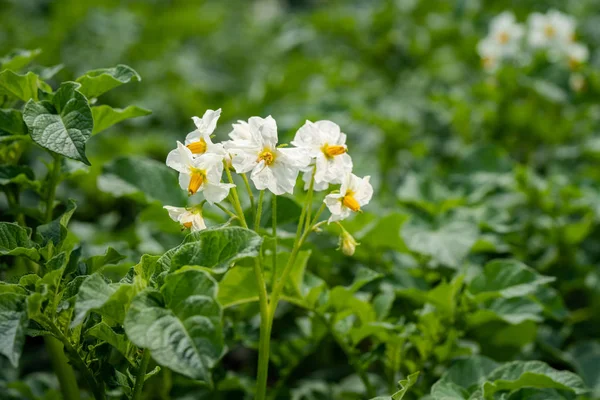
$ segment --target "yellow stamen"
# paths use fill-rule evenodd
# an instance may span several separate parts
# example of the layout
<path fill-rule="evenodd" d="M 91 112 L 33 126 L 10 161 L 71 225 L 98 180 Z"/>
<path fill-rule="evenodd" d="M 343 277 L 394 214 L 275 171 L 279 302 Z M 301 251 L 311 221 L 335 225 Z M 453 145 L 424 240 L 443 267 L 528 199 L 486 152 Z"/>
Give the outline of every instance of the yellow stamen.
<path fill-rule="evenodd" d="M 267 166 L 269 166 L 273 164 L 275 160 L 276 156 L 275 155 L 269 148 L 265 148 L 259 155 L 257 161 L 257 162 L 264 161 Z"/>
<path fill-rule="evenodd" d="M 504 32 L 500 32 L 498 36 L 498 40 L 500 44 L 505 44 L 509 41 L 510 37 L 510 36 L 507 32 L 503 31 Z"/>
<path fill-rule="evenodd" d="M 202 137 L 199 141 L 191 143 L 185 146 L 194 154 L 203 154 L 206 152 L 207 146 L 206 142 Z"/>
<path fill-rule="evenodd" d="M 353 192 L 349 191 L 348 191 L 344 197 L 342 199 L 342 204 L 346 207 L 350 209 L 355 212 L 360 211 L 360 206 L 358 202 L 355 198 Z"/>
<path fill-rule="evenodd" d="M 185 228 L 190 229 L 192 227 L 193 223 L 191 222 L 186 222 L 182 224 Z"/>
<path fill-rule="evenodd" d="M 205 181 L 206 177 L 205 171 L 203 170 L 193 168 L 191 171 L 191 177 L 190 182 L 188 186 L 188 194 L 191 195 L 195 194 L 199 189 Z"/>
<path fill-rule="evenodd" d="M 347 152 L 347 148 L 345 146 L 341 145 L 335 145 L 331 146 L 326 143 L 322 147 L 322 151 L 325 155 L 328 158 L 332 158 L 335 156 L 343 154 Z"/>
<path fill-rule="evenodd" d="M 494 58 L 490 57 L 483 57 L 482 59 L 482 63 L 483 67 L 487 69 L 492 67 L 494 64 Z"/>
<path fill-rule="evenodd" d="M 552 38 L 554 37 L 556 33 L 556 29 L 551 25 L 546 25 L 544 29 L 544 33 L 547 38 Z"/>

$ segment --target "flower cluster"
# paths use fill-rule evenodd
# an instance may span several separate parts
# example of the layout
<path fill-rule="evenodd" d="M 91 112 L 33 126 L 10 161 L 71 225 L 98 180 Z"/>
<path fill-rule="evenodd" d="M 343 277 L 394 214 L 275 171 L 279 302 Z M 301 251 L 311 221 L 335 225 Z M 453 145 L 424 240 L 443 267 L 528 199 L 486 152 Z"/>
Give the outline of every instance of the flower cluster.
<path fill-rule="evenodd" d="M 206 111 L 202 118 L 192 117 L 197 129 L 188 134 L 184 143 L 177 141 L 177 147 L 168 154 L 166 164 L 179 172 L 179 185 L 191 196 L 201 192 L 206 200 L 191 208 L 164 206 L 171 218 L 186 228 L 196 231 L 206 228 L 202 215 L 203 203 L 215 204 L 231 198 L 230 192 L 236 188 L 230 172 L 231 167 L 246 180 L 249 172 L 250 179 L 259 191 L 269 190 L 274 196 L 293 193 L 298 176 L 302 171 L 305 184 L 304 189 L 311 192 L 327 190 L 330 185 L 340 185 L 339 189 L 327 194 L 323 201 L 331 213 L 329 222 L 340 221 L 357 212 L 371 200 L 373 190 L 368 177 L 360 178 L 352 173 L 353 164 L 346 145 L 346 136 L 337 124 L 330 121 L 306 122 L 296 133 L 290 147 L 278 144 L 277 123 L 271 116 L 265 118 L 255 117 L 234 124 L 228 140 L 221 143 L 213 143 L 211 138 L 221 113 L 220 109 Z M 227 172 L 229 183 L 222 183 L 223 171 Z"/>
<path fill-rule="evenodd" d="M 524 63 L 531 59 L 531 55 L 543 51 L 551 62 L 564 62 L 572 69 L 576 69 L 589 58 L 589 52 L 586 46 L 576 41 L 575 36 L 576 22 L 574 18 L 555 10 L 550 10 L 546 14 L 532 13 L 529 17 L 526 25 L 518 23 L 514 15 L 510 12 L 504 12 L 494 18 L 490 24 L 488 36 L 479 42 L 477 49 L 485 69 L 489 71 L 494 71 L 500 66 L 502 62 L 510 60 Z"/>

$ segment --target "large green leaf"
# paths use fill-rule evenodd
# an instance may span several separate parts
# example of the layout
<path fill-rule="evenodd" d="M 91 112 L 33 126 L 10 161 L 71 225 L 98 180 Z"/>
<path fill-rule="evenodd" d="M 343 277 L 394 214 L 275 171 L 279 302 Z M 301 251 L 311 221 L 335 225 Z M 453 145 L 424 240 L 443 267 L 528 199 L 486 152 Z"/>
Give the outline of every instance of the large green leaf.
<path fill-rule="evenodd" d="M 26 296 L 16 293 L 0 293 L 0 353 L 8 358 L 12 365 L 17 367 L 25 341 L 25 331 L 27 320 L 27 313 L 25 305 Z"/>
<path fill-rule="evenodd" d="M 579 375 L 583 378 L 588 387 L 589 387 L 593 390 L 592 397 L 596 398 L 600 398 L 600 343 L 593 341 L 580 341 L 570 348 L 568 353 L 571 361 Z"/>
<path fill-rule="evenodd" d="M 30 238 L 30 232 L 24 228 L 14 223 L 0 222 L 0 255 L 20 255 L 25 256 L 35 261 L 39 260 L 39 256 L 36 245 Z"/>
<path fill-rule="evenodd" d="M 149 115 L 153 112 L 149 110 L 135 106 L 130 106 L 124 109 L 116 109 L 106 105 L 99 106 L 91 107 L 94 121 L 94 128 L 92 133 L 96 134 L 124 120 Z"/>
<path fill-rule="evenodd" d="M 508 390 L 514 390 L 524 388 L 541 388 L 539 389 L 551 388 L 565 390 L 573 392 L 578 395 L 588 392 L 585 385 L 580 377 L 573 373 L 568 371 L 559 371 L 552 368 L 543 362 L 537 361 L 515 361 L 504 364 L 490 373 L 487 378 L 487 382 L 483 384 L 483 393 L 484 397 L 488 398 L 497 391 Z"/>
<path fill-rule="evenodd" d="M 122 323 L 125 318 L 125 313 L 134 294 L 132 285 L 125 283 L 107 283 L 103 277 L 99 274 L 94 274 L 86 278 L 79 288 L 76 298 L 75 309 L 75 314 L 71 326 L 77 326 L 82 322 L 90 311 L 94 311 L 103 316 L 110 323 Z"/>
<path fill-rule="evenodd" d="M 453 221 L 443 225 L 438 228 L 433 228 L 412 222 L 412 220 L 403 226 L 401 233 L 404 240 L 408 248 L 415 252 L 428 256 L 438 263 L 450 267 L 458 268 L 463 260 L 477 240 L 479 233 L 477 226 L 473 223 L 462 221 Z"/>
<path fill-rule="evenodd" d="M 468 288 L 471 293 L 475 295 L 475 301 L 484 301 L 491 298 L 498 297 L 509 298 L 526 296 L 534 293 L 539 287 L 555 280 L 555 278 L 541 275 L 521 262 L 514 260 L 495 260 L 486 264 L 482 274 L 478 274 L 470 284 Z"/>
<path fill-rule="evenodd" d="M 543 307 L 538 303 L 526 298 L 511 298 L 507 299 L 499 298 L 487 302 L 484 309 L 478 310 L 468 315 L 467 318 L 469 325 L 476 326 L 496 320 L 500 320 L 515 325 L 527 321 L 541 322 L 543 320 L 542 315 Z"/>
<path fill-rule="evenodd" d="M 143 202 L 159 201 L 163 204 L 185 204 L 187 200 L 185 194 L 178 185 L 175 171 L 167 167 L 164 163 L 146 158 L 145 157 L 127 157 L 117 158 L 104 167 L 104 172 L 98 179 L 98 189 L 118 197 L 128 196 Z"/>
<path fill-rule="evenodd" d="M 263 239 L 253 231 L 239 227 L 226 227 L 215 229 L 205 230 L 189 234 L 184 240 L 182 244 L 168 252 L 159 259 L 158 264 L 163 270 L 173 271 L 187 265 L 199 266 L 211 269 L 217 273 L 224 273 L 235 261 L 250 257 L 257 257 Z"/>
<path fill-rule="evenodd" d="M 221 306 L 216 302 L 217 284 L 206 272 L 194 269 L 183 269 L 167 276 L 160 292 L 154 289 L 146 289 L 134 298 L 125 321 L 125 330 L 130 340 L 139 347 L 149 349 L 153 358 L 160 364 L 191 378 L 211 382 L 210 370 L 222 355 L 224 348 L 221 315 Z"/>
<path fill-rule="evenodd" d="M 253 301 L 258 301 L 258 288 L 253 268 L 247 267 L 237 266 L 227 271 L 223 278 L 219 283 L 218 302 L 225 308 Z"/>
<path fill-rule="evenodd" d="M 105 68 L 89 71 L 84 75 L 76 79 L 81 85 L 80 91 L 88 98 L 92 98 L 97 97 L 106 92 L 121 85 L 131 81 L 135 82 L 141 80 L 141 78 L 137 72 L 128 66 L 120 64 L 112 68 Z"/>
<path fill-rule="evenodd" d="M 0 73 L 0 93 L 6 93 L 23 101 L 38 100 L 38 87 L 42 87 L 46 90 L 50 90 L 48 86 L 40 80 L 38 76 L 32 72 L 22 75 L 16 73 L 10 70 L 5 70 Z"/>
<path fill-rule="evenodd" d="M 13 109 L 0 109 L 0 132 L 3 131 L 13 135 L 25 135 L 27 132 L 27 127 L 24 122 L 22 113 L 20 111 Z"/>
<path fill-rule="evenodd" d="M 480 355 L 474 355 L 464 359 L 458 360 L 446 371 L 441 380 L 447 382 L 451 382 L 465 389 L 471 389 L 481 384 L 486 381 L 486 376 L 498 367 L 500 365 L 491 359 Z"/>
<path fill-rule="evenodd" d="M 78 90 L 79 84 L 72 82 L 67 82 L 62 84 L 55 94 L 51 102 L 46 101 L 38 102 L 32 100 L 27 103 L 24 112 L 24 119 L 35 142 L 46 149 L 62 155 L 82 162 L 88 165 L 90 164 L 85 153 L 85 145 L 93 130 L 93 120 L 92 113 L 87 100 Z"/>

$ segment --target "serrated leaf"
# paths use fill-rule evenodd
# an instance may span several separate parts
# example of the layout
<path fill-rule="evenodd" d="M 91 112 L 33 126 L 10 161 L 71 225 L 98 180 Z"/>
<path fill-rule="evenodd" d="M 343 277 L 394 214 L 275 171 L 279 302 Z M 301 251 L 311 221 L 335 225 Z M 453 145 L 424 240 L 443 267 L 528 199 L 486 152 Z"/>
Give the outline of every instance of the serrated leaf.
<path fill-rule="evenodd" d="M 92 134 L 97 134 L 114 125 L 124 120 L 144 116 L 150 115 L 152 111 L 136 106 L 130 106 L 124 109 L 113 108 L 106 105 L 99 106 L 91 107 L 94 121 L 94 128 Z"/>
<path fill-rule="evenodd" d="M 112 194 L 117 197 L 127 196 L 143 202 L 158 201 L 163 204 L 183 204 L 187 201 L 186 196 L 177 183 L 176 173 L 161 162 L 141 157 L 122 157 L 114 160 L 104 167 L 103 173 L 98 179 L 98 188 L 102 191 Z"/>
<path fill-rule="evenodd" d="M 578 395 L 585 393 L 588 391 L 580 377 L 573 373 L 568 371 L 560 371 L 552 368 L 543 362 L 537 361 L 515 361 L 504 364 L 490 373 L 487 378 L 487 382 L 483 384 L 483 394 L 486 399 L 498 391 L 505 390 L 515 390 L 523 388 L 559 389 L 573 392 Z"/>
<path fill-rule="evenodd" d="M 120 64 L 112 68 L 105 68 L 89 71 L 84 75 L 76 79 L 81 85 L 80 92 L 89 98 L 97 97 L 106 92 L 121 85 L 133 81 L 131 82 L 141 81 L 141 78 L 137 72 L 127 65 Z"/>
<path fill-rule="evenodd" d="M 0 59 L 0 70 L 4 70 L 9 69 L 15 71 L 19 70 L 27 65 L 43 51 L 40 48 L 31 50 L 17 49 L 12 51 Z"/>
<path fill-rule="evenodd" d="M 20 111 L 13 109 L 0 109 L 0 131 L 3 131 L 13 135 L 23 135 L 27 134 L 27 127 L 24 122 L 22 113 Z"/>
<path fill-rule="evenodd" d="M 37 246 L 30 238 L 30 232 L 24 228 L 16 224 L 12 223 L 0 222 L 0 255 L 13 255 L 15 256 L 20 255 L 25 256 L 35 261 L 39 260 L 39 256 Z"/>
<path fill-rule="evenodd" d="M 156 362 L 191 378 L 211 382 L 210 370 L 221 356 L 224 349 L 220 305 L 216 302 L 217 284 L 206 272 L 193 269 L 186 269 L 167 276 L 160 292 L 154 289 L 146 289 L 134 298 L 125 321 L 125 330 L 131 341 L 139 347 L 149 349 Z"/>
<path fill-rule="evenodd" d="M 478 302 L 497 297 L 509 298 L 525 296 L 534 293 L 539 287 L 555 280 L 554 277 L 543 276 L 519 261 L 515 260 L 495 260 L 486 264 L 482 274 L 478 274 L 473 280 L 468 287 L 469 291 L 475 295 L 474 300 Z"/>
<path fill-rule="evenodd" d="M 38 102 L 32 100 L 27 103 L 24 110 L 24 120 L 28 127 L 32 138 L 39 145 L 58 154 L 77 160 L 90 165 L 85 153 L 85 144 L 90 137 L 93 129 L 93 116 L 86 97 L 77 90 L 79 85 L 73 82 L 64 82 L 54 95 L 51 102 L 46 101 Z"/>
<path fill-rule="evenodd" d="M 27 314 L 25 304 L 26 300 L 26 296 L 15 293 L 0 293 L 0 354 L 6 356 L 14 367 L 17 367 L 25 341 L 25 331 L 27 320 Z"/>
<path fill-rule="evenodd" d="M 174 249 L 168 252 L 158 260 L 158 265 L 165 271 L 174 271 L 186 265 L 193 265 L 208 268 L 217 273 L 223 273 L 237 260 L 257 256 L 263 239 L 253 231 L 238 227 L 227 227 L 223 228 L 205 230 L 188 234 L 182 244 Z"/>
<path fill-rule="evenodd" d="M 75 308 L 75 315 L 71 324 L 72 327 L 79 325 L 90 311 L 96 312 L 104 317 L 110 322 L 122 323 L 129 304 L 134 293 L 132 285 L 124 283 L 107 283 L 103 277 L 99 274 L 92 274 L 80 286 L 76 297 Z"/>
<path fill-rule="evenodd" d="M 419 372 L 414 372 L 416 373 L 411 374 L 405 379 L 397 382 L 401 389 L 397 392 L 389 396 L 381 396 L 370 400 L 402 400 L 408 391 L 418 380 Z"/>
<path fill-rule="evenodd" d="M 23 101 L 28 101 L 32 99 L 36 102 L 38 99 L 38 85 L 40 81 L 37 75 L 32 72 L 22 75 L 16 73 L 10 70 L 5 70 L 0 73 L 0 93 L 4 92 Z"/>

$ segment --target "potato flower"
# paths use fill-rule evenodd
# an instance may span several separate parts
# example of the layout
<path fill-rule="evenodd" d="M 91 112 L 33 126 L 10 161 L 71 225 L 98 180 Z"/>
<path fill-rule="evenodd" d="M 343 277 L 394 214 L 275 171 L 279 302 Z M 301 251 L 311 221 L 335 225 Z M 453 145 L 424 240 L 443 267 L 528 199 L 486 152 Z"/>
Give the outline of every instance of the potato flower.
<path fill-rule="evenodd" d="M 232 165 L 237 173 L 244 173 L 251 172 L 250 177 L 257 189 L 262 190 L 268 189 L 277 196 L 286 193 L 292 193 L 300 170 L 308 166 L 309 158 L 302 149 L 294 148 L 283 148 L 277 147 L 278 138 L 276 121 L 269 115 L 267 118 L 252 117 L 246 122 L 241 122 L 233 125 L 233 130 L 229 135 L 232 140 L 225 143 L 225 148 L 232 156 Z"/>
<path fill-rule="evenodd" d="M 331 121 L 324 120 L 315 122 L 307 121 L 297 132 L 294 139 L 291 144 L 305 151 L 314 163 L 314 168 L 315 190 L 325 190 L 329 183 L 337 184 L 342 182 L 345 175 L 352 171 L 353 166 L 351 157 L 347 154 L 346 135 L 342 133 L 339 126 Z M 310 168 L 302 179 L 309 182 L 312 175 L 313 168 Z"/>
<path fill-rule="evenodd" d="M 214 132 L 216 125 L 221 113 L 221 108 L 215 111 L 211 110 L 207 110 L 201 118 L 194 116 L 192 119 L 197 128 L 197 129 L 187 135 L 185 141 L 186 147 L 191 151 L 194 156 L 201 155 L 207 152 L 217 154 L 224 156 L 225 154 L 222 143 L 213 143 L 210 136 Z M 172 151 L 174 152 L 178 151 L 177 149 Z"/>
<path fill-rule="evenodd" d="M 373 193 L 373 188 L 369 182 L 370 176 L 361 178 L 349 172 L 342 181 L 340 192 L 329 194 L 325 197 L 324 201 L 331 214 L 329 219 L 329 223 L 345 219 L 353 212 L 357 212 L 361 211 L 361 207 L 367 204 L 371 200 Z"/>
<path fill-rule="evenodd" d="M 568 44 L 573 42 L 575 38 L 575 29 L 576 23 L 574 18 L 555 10 L 549 10 L 546 14 L 536 13 L 531 14 L 528 20 L 529 30 L 528 41 L 531 46 L 535 48 L 542 48 L 547 49 L 553 52 L 561 52 Z"/>
<path fill-rule="evenodd" d="M 193 232 L 200 231 L 206 229 L 206 226 L 200 209 L 196 208 L 190 209 L 182 207 L 164 206 L 163 208 L 167 210 L 171 219 L 181 224 L 184 229 L 189 229 Z"/>
<path fill-rule="evenodd" d="M 210 204 L 221 202 L 229 193 L 230 188 L 235 186 L 231 184 L 225 184 L 220 182 L 223 169 L 223 156 L 212 153 L 205 153 L 199 156 L 194 157 L 192 151 L 180 142 L 178 142 L 178 148 L 170 153 L 167 158 L 166 164 L 180 173 L 179 178 L 179 182 L 182 189 L 187 190 L 189 195 L 193 195 L 199 191 L 203 192 L 205 198 Z"/>

